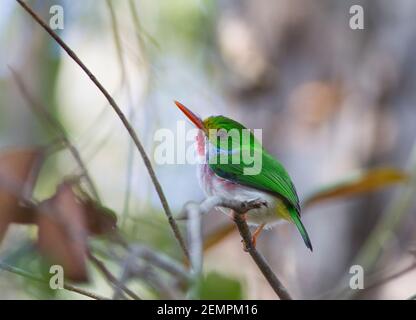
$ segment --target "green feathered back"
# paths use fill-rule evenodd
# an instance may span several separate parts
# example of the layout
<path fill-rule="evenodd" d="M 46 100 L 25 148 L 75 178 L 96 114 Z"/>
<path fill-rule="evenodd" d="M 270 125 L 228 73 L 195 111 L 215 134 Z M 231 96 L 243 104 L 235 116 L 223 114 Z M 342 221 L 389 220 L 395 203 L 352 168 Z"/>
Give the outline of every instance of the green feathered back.
<path fill-rule="evenodd" d="M 237 122 L 223 116 L 216 116 L 208 118 L 204 122 L 206 128 L 210 129 L 208 136 L 210 141 L 217 149 L 210 153 L 208 161 L 211 168 L 218 176 L 260 190 L 276 195 L 294 207 L 298 213 L 300 212 L 299 201 L 296 190 L 287 172 L 283 166 L 261 146 L 260 142 L 254 137 L 253 133 Z M 230 135 L 227 137 L 219 137 L 214 135 L 215 130 L 225 130 Z M 256 162 L 258 165 L 258 169 L 256 174 L 247 174 L 255 168 Z M 233 129 L 240 137 L 240 139 L 233 139 Z M 244 157 L 248 153 L 251 157 Z M 249 162 L 254 158 L 254 162 Z"/>
<path fill-rule="evenodd" d="M 215 174 L 225 179 L 275 195 L 284 201 L 292 221 L 298 229 L 307 247 L 312 251 L 312 246 L 308 235 L 300 219 L 300 210 L 299 199 L 295 187 L 283 165 L 265 150 L 253 134 L 241 124 L 233 120 L 223 116 L 214 116 L 204 120 L 204 125 L 208 132 L 208 138 L 213 147 L 208 154 L 208 164 Z"/>

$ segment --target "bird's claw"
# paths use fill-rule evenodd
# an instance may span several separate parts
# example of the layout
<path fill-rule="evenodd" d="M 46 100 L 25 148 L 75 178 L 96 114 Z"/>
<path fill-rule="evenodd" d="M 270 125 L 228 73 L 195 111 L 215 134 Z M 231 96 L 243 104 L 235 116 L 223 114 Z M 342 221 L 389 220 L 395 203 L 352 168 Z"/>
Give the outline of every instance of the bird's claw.
<path fill-rule="evenodd" d="M 242 238 L 241 243 L 243 244 L 243 248 L 244 252 L 248 252 L 250 251 L 249 249 L 249 245 L 252 248 L 256 248 L 256 238 L 254 237 L 252 237 L 251 242 L 251 244 L 247 245 L 247 244 Z"/>
<path fill-rule="evenodd" d="M 248 246 L 247 245 L 244 240 L 241 240 L 241 242 L 243 245 L 243 251 L 245 252 L 249 252 Z"/>
<path fill-rule="evenodd" d="M 261 208 L 263 206 L 268 207 L 268 205 L 267 201 L 260 199 L 255 199 L 246 202 L 246 206 L 250 208 Z"/>

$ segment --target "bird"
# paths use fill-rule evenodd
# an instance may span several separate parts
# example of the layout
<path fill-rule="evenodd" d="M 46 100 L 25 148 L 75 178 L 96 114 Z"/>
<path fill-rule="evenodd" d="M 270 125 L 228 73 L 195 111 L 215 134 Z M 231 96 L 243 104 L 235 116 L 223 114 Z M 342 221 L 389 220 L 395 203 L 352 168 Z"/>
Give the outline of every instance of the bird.
<path fill-rule="evenodd" d="M 244 215 L 248 225 L 257 227 L 252 235 L 252 243 L 255 247 L 257 239 L 263 229 L 269 229 L 282 220 L 293 223 L 299 232 L 307 248 L 312 252 L 313 248 L 309 235 L 301 220 L 301 210 L 296 189 L 288 173 L 282 164 L 265 149 L 251 131 L 233 119 L 220 115 L 202 119 L 178 101 L 173 102 L 199 130 L 196 136 L 196 152 L 198 157 L 197 174 L 200 186 L 207 196 L 218 196 L 241 201 L 262 201 L 265 205 L 250 210 Z M 255 172 L 249 172 L 253 166 L 243 157 L 250 151 L 254 160 L 258 159 L 260 166 Z M 221 209 L 228 214 L 232 213 L 230 209 Z M 233 140 L 233 134 L 239 138 Z"/>

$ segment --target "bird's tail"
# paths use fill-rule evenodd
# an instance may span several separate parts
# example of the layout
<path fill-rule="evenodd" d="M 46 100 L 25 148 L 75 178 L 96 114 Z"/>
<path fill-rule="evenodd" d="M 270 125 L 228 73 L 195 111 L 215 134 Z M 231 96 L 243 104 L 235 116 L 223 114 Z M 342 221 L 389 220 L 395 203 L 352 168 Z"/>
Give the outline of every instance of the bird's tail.
<path fill-rule="evenodd" d="M 296 211 L 296 209 L 292 207 L 292 208 L 289 209 L 290 215 L 293 222 L 296 226 L 302 237 L 307 248 L 313 251 L 313 248 L 308 234 L 303 224 L 300 219 L 299 215 Z"/>

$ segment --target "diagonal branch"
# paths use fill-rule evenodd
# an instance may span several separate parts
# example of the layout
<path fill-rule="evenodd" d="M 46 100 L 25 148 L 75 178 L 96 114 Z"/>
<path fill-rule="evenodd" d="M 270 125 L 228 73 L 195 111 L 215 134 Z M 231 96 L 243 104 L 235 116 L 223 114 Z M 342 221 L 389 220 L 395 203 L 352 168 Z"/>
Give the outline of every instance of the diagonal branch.
<path fill-rule="evenodd" d="M 234 221 L 244 242 L 246 250 L 250 255 L 268 282 L 280 299 L 285 300 L 290 300 L 292 299 L 288 291 L 272 270 L 265 259 L 257 250 L 253 244 L 251 234 L 243 215 L 250 210 L 265 205 L 265 203 L 259 200 L 245 202 L 232 199 L 227 199 L 217 196 L 216 196 L 205 199 L 198 207 L 200 215 L 201 214 L 207 213 L 215 207 L 223 207 L 231 209 L 234 211 Z M 191 202 L 185 205 L 184 211 L 188 217 L 190 210 L 195 210 L 196 204 Z"/>
<path fill-rule="evenodd" d="M 30 273 L 26 271 L 21 269 L 2 262 L 0 262 L 0 269 L 16 274 L 29 279 L 35 281 L 43 283 L 48 282 L 48 280 L 37 276 Z M 64 289 L 68 291 L 76 292 L 77 293 L 91 298 L 97 300 L 109 300 L 108 298 L 100 296 L 94 293 L 88 291 L 84 289 L 67 284 L 64 284 Z"/>
<path fill-rule="evenodd" d="M 39 116 L 46 120 L 51 127 L 58 133 L 63 143 L 68 149 L 74 158 L 81 170 L 83 176 L 88 184 L 89 188 L 96 200 L 100 202 L 100 198 L 97 190 L 90 175 L 84 162 L 78 150 L 75 146 L 70 140 L 66 131 L 63 125 L 55 118 L 53 116 L 44 105 L 41 104 L 34 98 L 26 87 L 22 79 L 18 74 L 13 68 L 9 67 L 13 76 L 22 95 L 34 112 Z"/>
<path fill-rule="evenodd" d="M 21 0 L 16 0 L 29 15 L 44 29 L 81 68 L 105 97 L 125 127 L 142 157 L 143 160 L 160 200 L 174 235 L 187 258 L 189 257 L 188 251 L 184 240 L 181 234 L 178 226 L 172 215 L 171 211 L 158 179 L 157 178 L 149 158 L 135 131 L 122 111 L 113 98 L 75 53 L 32 9 L 25 3 Z"/>
<path fill-rule="evenodd" d="M 245 244 L 246 249 L 271 286 L 275 292 L 280 298 L 282 300 L 290 300 L 292 299 L 289 293 L 286 288 L 274 273 L 263 256 L 258 252 L 252 242 L 252 237 L 250 231 L 246 222 L 240 214 L 235 214 L 235 222 L 238 228 L 240 234 Z"/>
<path fill-rule="evenodd" d="M 113 36 L 118 56 L 119 63 L 121 71 L 121 84 L 125 85 L 129 107 L 128 118 L 133 122 L 135 115 L 134 109 L 135 111 L 133 100 L 131 87 L 130 82 L 127 75 L 127 70 L 126 63 L 124 59 L 119 28 L 118 27 L 118 22 L 114 8 L 111 0 L 107 0 L 107 6 L 110 14 Z M 129 206 L 132 186 L 133 166 L 134 144 L 130 138 L 128 146 L 127 162 L 126 179 L 126 187 L 123 205 L 122 215 L 121 226 L 124 226 L 127 219 L 129 215 Z"/>
<path fill-rule="evenodd" d="M 362 294 L 373 289 L 384 285 L 389 282 L 394 280 L 416 269 L 416 261 L 413 261 L 410 265 L 406 267 L 401 270 L 386 276 L 382 275 L 386 272 L 382 271 L 378 272 L 365 277 L 369 280 L 365 280 L 366 285 L 364 289 L 358 290 L 353 290 L 348 286 L 341 289 L 328 291 L 320 295 L 317 299 L 332 299 L 336 300 L 340 299 L 344 299 L 347 297 L 352 297 L 357 294 Z M 350 294 L 354 291 L 354 295 Z M 392 268 L 385 268 L 390 270 Z"/>
<path fill-rule="evenodd" d="M 89 258 L 102 273 L 111 284 L 116 288 L 122 291 L 123 291 L 132 298 L 136 300 L 141 300 L 141 299 L 138 295 L 133 292 L 122 283 L 120 283 L 117 279 L 107 268 L 102 261 L 97 258 L 92 254 L 88 253 Z"/>

